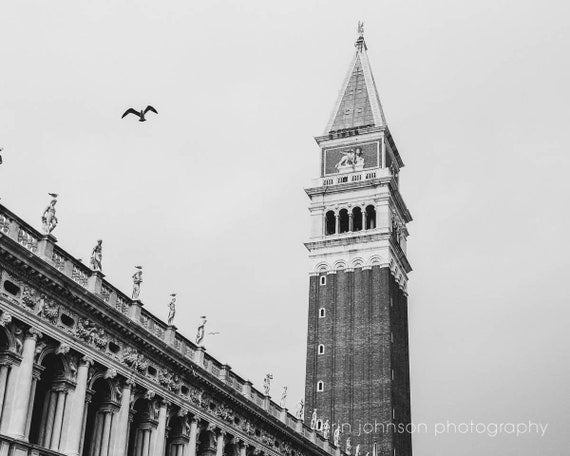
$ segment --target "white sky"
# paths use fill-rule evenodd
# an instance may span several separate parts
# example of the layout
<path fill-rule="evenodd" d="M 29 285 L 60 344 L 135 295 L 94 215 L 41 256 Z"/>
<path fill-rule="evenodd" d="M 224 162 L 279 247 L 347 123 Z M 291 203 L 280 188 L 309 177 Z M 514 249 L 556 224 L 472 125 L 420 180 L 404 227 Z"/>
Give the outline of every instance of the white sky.
<path fill-rule="evenodd" d="M 192 338 L 200 315 L 208 314 L 210 330 L 223 333 L 207 340 L 208 351 L 260 387 L 266 371 L 275 374 L 273 394 L 278 400 L 282 385 L 289 385 L 291 410 L 303 393 L 308 275 L 304 242 L 308 235 L 308 200 L 302 189 L 318 171 L 318 148 L 311 137 L 321 134 L 352 56 L 357 20 L 365 20 L 369 54 L 387 119 L 406 166 L 401 175 L 402 191 L 415 220 L 410 226 L 409 257 L 414 268 L 409 285 L 410 303 L 413 420 L 431 426 L 440 421 L 524 422 L 532 420 L 550 424 L 546 436 L 415 435 L 415 455 L 562 455 L 570 445 L 570 363 L 568 287 L 570 218 L 566 213 L 569 192 L 570 2 L 525 0 L 336 2 L 308 0 L 231 2 L 227 1 L 5 1 L 0 7 L 0 142 L 5 149 L 0 174 L 1 201 L 37 228 L 50 191 L 59 193 L 57 238 L 67 251 L 86 260 L 97 238 L 104 239 L 104 271 L 111 282 L 129 292 L 133 264 L 145 265 L 142 299 L 149 310 L 166 319 L 169 293 L 178 292 L 177 327 Z M 160 113 L 144 124 L 119 117 L 127 107 L 141 107 L 153 104 Z"/>

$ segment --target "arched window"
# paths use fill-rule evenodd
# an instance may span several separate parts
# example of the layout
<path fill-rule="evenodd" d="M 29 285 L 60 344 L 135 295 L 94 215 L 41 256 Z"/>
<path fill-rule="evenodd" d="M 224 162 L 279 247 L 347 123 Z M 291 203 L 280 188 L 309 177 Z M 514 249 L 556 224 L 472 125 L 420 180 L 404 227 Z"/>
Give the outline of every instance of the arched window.
<path fill-rule="evenodd" d="M 376 227 L 376 213 L 375 209 L 373 205 L 370 205 L 366 207 L 366 229 L 375 229 Z"/>
<path fill-rule="evenodd" d="M 317 392 L 323 392 L 324 390 L 324 382 L 322 381 L 318 381 L 317 384 Z"/>
<path fill-rule="evenodd" d="M 324 318 L 326 316 L 326 312 L 325 308 L 320 308 L 319 311 L 319 318 Z"/>
<path fill-rule="evenodd" d="M 326 275 L 322 275 L 321 277 L 320 275 L 320 285 L 323 286 L 321 285 L 326 285 Z"/>
<path fill-rule="evenodd" d="M 339 231 L 340 233 L 344 233 L 349 231 L 349 219 L 348 210 L 346 209 L 341 209 L 339 213 Z"/>
<path fill-rule="evenodd" d="M 318 347 L 318 354 L 324 354 L 325 352 L 325 346 L 322 344 L 321 343 Z"/>
<path fill-rule="evenodd" d="M 323 426 L 323 424 L 322 420 L 318 419 L 320 420 L 317 420 L 316 425 L 316 429 L 317 431 L 321 431 Z"/>
<path fill-rule="evenodd" d="M 362 223 L 363 221 L 362 216 L 362 212 L 361 208 L 357 206 L 353 208 L 352 212 L 353 226 L 353 231 L 361 231 L 362 229 Z"/>
<path fill-rule="evenodd" d="M 336 230 L 336 219 L 334 211 L 328 211 L 325 218 L 326 218 L 325 222 L 326 224 L 325 231 L 326 235 L 328 235 L 335 234 Z"/>

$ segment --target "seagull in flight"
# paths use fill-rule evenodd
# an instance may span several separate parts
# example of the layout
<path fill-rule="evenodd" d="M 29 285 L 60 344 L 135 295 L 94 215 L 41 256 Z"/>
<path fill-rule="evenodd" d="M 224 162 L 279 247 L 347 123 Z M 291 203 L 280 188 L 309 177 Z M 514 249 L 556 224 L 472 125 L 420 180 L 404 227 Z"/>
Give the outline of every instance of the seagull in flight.
<path fill-rule="evenodd" d="M 0 166 L 2 163 L 2 157 L 0 154 Z M 4 151 L 3 150 L 3 148 L 0 148 L 0 152 Z"/>
<path fill-rule="evenodd" d="M 123 118 L 129 114 L 133 114 L 139 117 L 139 122 L 143 122 L 146 121 L 145 114 L 150 111 L 156 113 L 154 114 L 158 114 L 157 110 L 153 107 L 149 105 L 143 110 L 138 111 L 133 108 L 130 108 L 125 111 L 121 118 Z"/>

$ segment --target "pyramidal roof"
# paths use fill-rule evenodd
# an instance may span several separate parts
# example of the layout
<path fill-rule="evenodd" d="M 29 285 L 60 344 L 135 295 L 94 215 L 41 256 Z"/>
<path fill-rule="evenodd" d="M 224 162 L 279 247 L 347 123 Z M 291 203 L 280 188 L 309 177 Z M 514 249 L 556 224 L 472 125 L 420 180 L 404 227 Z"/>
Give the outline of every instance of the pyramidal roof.
<path fill-rule="evenodd" d="M 367 54 L 367 47 L 363 35 L 362 25 L 359 23 L 359 37 L 355 44 L 356 51 L 341 89 L 325 131 L 325 135 L 333 131 L 369 126 L 382 127 L 387 126 Z"/>

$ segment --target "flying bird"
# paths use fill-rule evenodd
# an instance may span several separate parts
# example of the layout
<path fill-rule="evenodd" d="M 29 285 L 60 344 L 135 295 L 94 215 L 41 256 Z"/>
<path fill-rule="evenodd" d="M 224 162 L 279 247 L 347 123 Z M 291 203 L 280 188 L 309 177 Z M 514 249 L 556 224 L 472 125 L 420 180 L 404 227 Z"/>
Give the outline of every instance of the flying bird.
<path fill-rule="evenodd" d="M 58 196 L 58 194 L 56 193 L 49 193 L 47 194 L 53 198 L 57 198 Z"/>
<path fill-rule="evenodd" d="M 2 157 L 0 154 L 0 164 L 2 164 Z M 0 152 L 4 151 L 3 150 L 3 148 L 0 148 Z"/>
<path fill-rule="evenodd" d="M 123 118 L 129 114 L 133 114 L 139 117 L 139 121 L 142 122 L 146 121 L 145 114 L 150 111 L 156 113 L 154 114 L 158 114 L 157 110 L 153 107 L 149 105 L 143 110 L 138 111 L 133 108 L 130 108 L 125 111 L 121 118 Z"/>
<path fill-rule="evenodd" d="M 219 332 L 210 332 L 207 334 L 212 335 L 217 335 L 221 333 Z"/>

